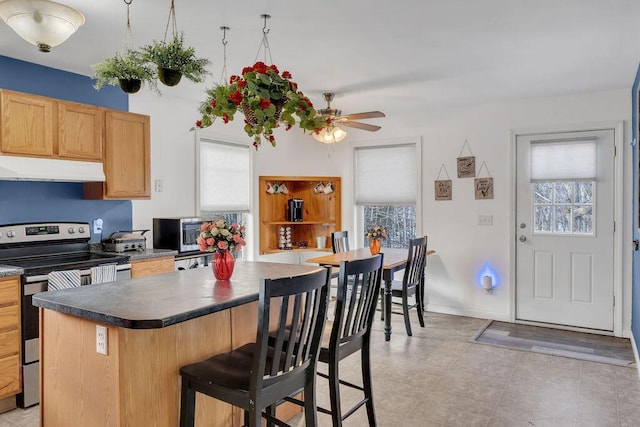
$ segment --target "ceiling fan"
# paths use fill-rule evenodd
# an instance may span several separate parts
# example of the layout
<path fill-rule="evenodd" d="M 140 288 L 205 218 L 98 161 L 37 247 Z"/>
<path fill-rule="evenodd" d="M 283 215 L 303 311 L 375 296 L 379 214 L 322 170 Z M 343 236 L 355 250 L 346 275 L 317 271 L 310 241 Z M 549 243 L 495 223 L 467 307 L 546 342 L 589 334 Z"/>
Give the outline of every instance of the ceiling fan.
<path fill-rule="evenodd" d="M 332 144 L 340 141 L 346 137 L 347 133 L 337 125 L 340 125 L 374 132 L 380 130 L 381 126 L 374 125 L 366 123 L 362 123 L 354 120 L 385 117 L 385 114 L 379 111 L 374 111 L 343 115 L 340 110 L 331 108 L 331 102 L 334 98 L 335 94 L 330 92 L 323 93 L 324 98 L 327 103 L 327 108 L 319 109 L 318 113 L 328 119 L 328 125 L 319 132 L 312 135 L 315 139 L 326 144 Z"/>

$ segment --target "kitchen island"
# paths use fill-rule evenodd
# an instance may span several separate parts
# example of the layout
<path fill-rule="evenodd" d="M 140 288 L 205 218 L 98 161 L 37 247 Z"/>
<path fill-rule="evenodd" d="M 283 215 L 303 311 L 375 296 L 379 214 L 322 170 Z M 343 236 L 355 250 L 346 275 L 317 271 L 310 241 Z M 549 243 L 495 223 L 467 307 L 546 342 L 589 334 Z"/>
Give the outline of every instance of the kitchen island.
<path fill-rule="evenodd" d="M 37 294 L 33 298 L 33 303 L 40 308 L 40 386 L 41 426 L 73 425 L 92 426 L 177 426 L 179 421 L 180 382 L 179 367 L 234 348 L 256 339 L 257 306 L 260 278 L 282 277 L 313 272 L 323 267 L 243 261 L 237 262 L 231 281 L 217 281 L 209 268 L 180 271 L 98 285 Z M 196 426 L 234 426 L 242 424 L 241 412 L 224 403 L 198 394 Z M 107 340 L 103 348 L 106 355 L 97 351 L 97 326 L 106 326 Z"/>

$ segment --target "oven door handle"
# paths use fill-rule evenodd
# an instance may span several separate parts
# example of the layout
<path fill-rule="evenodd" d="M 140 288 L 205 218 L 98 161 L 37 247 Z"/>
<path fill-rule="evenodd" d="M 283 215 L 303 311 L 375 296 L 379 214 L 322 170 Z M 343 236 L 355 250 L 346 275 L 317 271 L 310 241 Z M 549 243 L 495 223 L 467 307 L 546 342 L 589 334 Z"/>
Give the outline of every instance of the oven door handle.
<path fill-rule="evenodd" d="M 34 276 L 27 276 L 25 279 L 25 283 L 29 284 L 30 283 L 34 283 L 39 282 L 48 281 L 48 275 L 38 275 Z M 116 271 L 122 271 L 131 269 L 131 264 L 120 264 L 116 265 Z M 80 270 L 80 275 L 81 277 L 90 275 L 90 269 L 85 270 Z"/>

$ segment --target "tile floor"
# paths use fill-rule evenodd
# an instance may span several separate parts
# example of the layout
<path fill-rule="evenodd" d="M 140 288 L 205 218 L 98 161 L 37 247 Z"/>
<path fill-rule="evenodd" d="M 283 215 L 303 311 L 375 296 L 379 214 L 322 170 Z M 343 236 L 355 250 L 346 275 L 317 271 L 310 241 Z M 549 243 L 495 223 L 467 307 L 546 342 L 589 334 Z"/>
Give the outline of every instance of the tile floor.
<path fill-rule="evenodd" d="M 622 367 L 472 343 L 468 341 L 486 320 L 427 313 L 427 328 L 421 329 L 415 320 L 414 337 L 407 337 L 401 316 L 394 316 L 391 342 L 384 342 L 381 322 L 376 319 L 373 345 L 374 393 L 378 426 L 502 426 L 506 427 L 563 426 L 640 426 L 640 382 L 636 368 Z M 38 407 L 27 410 L 17 409 L 0 415 L 0 427 L 38 427 Z M 345 379 L 358 379 L 359 359 L 354 355 L 341 363 L 341 370 Z M 366 412 L 363 408 L 344 422 L 345 426 L 367 426 Z M 318 381 L 318 404 L 329 406 L 326 380 Z M 358 394 L 348 390 L 343 393 L 343 407 L 359 398 Z M 331 426 L 330 416 L 318 414 L 319 426 Z M 296 427 L 304 426 L 303 417 L 293 420 Z"/>

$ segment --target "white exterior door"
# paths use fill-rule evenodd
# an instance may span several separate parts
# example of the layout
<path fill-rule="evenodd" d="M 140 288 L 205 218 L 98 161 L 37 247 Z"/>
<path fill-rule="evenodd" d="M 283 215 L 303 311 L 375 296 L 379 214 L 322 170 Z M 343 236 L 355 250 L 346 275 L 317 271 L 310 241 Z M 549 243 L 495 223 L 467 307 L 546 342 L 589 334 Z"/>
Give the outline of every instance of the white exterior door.
<path fill-rule="evenodd" d="M 613 332 L 614 320 L 614 146 L 614 131 L 612 129 L 566 133 L 518 135 L 516 139 L 517 174 L 516 239 L 516 319 Z"/>

